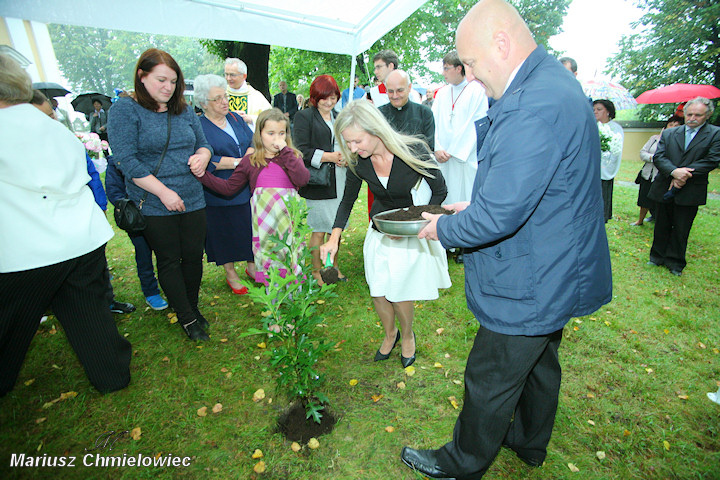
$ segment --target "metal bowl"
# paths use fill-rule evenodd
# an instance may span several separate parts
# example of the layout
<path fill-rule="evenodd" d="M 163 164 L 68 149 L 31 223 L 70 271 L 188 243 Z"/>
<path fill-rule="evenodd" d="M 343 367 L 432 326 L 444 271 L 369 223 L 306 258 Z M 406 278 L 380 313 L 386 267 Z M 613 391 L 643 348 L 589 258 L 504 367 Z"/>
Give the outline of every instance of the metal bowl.
<path fill-rule="evenodd" d="M 382 212 L 375 215 L 372 219 L 379 231 L 387 235 L 407 237 L 417 236 L 420 231 L 431 222 L 428 220 L 404 221 L 391 220 L 387 220 L 377 217 L 401 210 L 408 210 L 405 208 L 400 208 Z"/>

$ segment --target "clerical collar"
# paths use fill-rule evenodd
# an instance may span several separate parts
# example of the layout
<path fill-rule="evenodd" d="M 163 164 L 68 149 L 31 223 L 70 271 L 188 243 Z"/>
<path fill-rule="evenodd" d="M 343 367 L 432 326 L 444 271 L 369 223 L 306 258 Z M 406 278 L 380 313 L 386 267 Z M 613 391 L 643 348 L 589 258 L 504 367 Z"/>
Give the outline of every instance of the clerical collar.
<path fill-rule="evenodd" d="M 519 70 L 522 66 L 524 64 L 525 60 L 522 61 L 512 72 L 507 82 L 504 90 L 503 91 L 503 96 L 511 84 L 517 74 Z"/>
<path fill-rule="evenodd" d="M 249 87 L 247 82 L 245 82 L 239 89 L 235 89 L 229 86 L 229 84 L 227 88 L 228 92 L 236 94 L 243 94 L 248 92 L 249 91 Z"/>
<path fill-rule="evenodd" d="M 408 101 L 402 106 L 398 108 L 391 105 L 394 108 L 398 111 L 402 111 L 406 109 L 406 108 L 410 103 L 411 102 L 409 98 L 408 97 Z"/>

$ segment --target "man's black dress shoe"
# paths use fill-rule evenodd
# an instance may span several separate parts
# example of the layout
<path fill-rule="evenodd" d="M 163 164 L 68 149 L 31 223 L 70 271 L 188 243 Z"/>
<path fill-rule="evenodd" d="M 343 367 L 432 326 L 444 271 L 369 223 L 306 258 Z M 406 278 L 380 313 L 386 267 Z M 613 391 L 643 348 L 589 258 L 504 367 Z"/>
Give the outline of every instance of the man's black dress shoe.
<path fill-rule="evenodd" d="M 663 264 L 653 261 L 654 260 L 649 260 L 647 263 L 647 265 L 656 266 L 660 266 Z"/>
<path fill-rule="evenodd" d="M 194 307 L 193 310 L 196 316 L 196 318 L 200 326 L 203 330 L 207 329 L 211 326 L 210 325 L 209 321 L 202 315 L 197 307 Z"/>
<path fill-rule="evenodd" d="M 398 329 L 395 341 L 391 349 L 391 351 L 386 354 L 382 354 L 379 348 L 375 355 L 374 360 L 375 361 L 383 361 L 388 359 L 389 358 L 392 351 L 399 341 L 401 337 L 401 333 L 399 329 Z"/>
<path fill-rule="evenodd" d="M 132 312 L 136 310 L 136 307 L 130 303 L 113 301 L 110 305 L 110 312 L 118 314 L 127 314 Z"/>
<path fill-rule="evenodd" d="M 454 477 L 441 469 L 437 464 L 437 450 L 418 450 L 408 447 L 403 447 L 401 454 L 401 458 L 404 463 L 411 468 L 429 477 L 450 480 L 454 480 Z"/>
<path fill-rule="evenodd" d="M 670 269 L 670 273 L 673 275 L 678 276 L 682 276 L 682 272 L 683 271 L 679 270 Z"/>

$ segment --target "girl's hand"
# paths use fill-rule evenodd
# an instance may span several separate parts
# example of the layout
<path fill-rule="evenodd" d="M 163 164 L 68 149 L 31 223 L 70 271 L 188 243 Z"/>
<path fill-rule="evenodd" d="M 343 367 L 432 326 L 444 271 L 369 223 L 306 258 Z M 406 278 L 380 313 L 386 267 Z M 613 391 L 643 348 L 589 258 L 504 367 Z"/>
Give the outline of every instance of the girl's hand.
<path fill-rule="evenodd" d="M 280 152 L 283 148 L 287 146 L 287 144 L 285 140 L 281 138 L 279 138 L 273 142 L 272 145 L 273 148 L 277 149 L 277 152 Z"/>
<path fill-rule="evenodd" d="M 182 199 L 177 193 L 172 190 L 168 188 L 159 197 L 164 206 L 170 211 L 185 212 L 185 207 L 184 203 Z"/>
<path fill-rule="evenodd" d="M 188 160 L 188 164 L 192 173 L 197 177 L 201 177 L 206 169 L 211 157 L 210 152 L 204 148 L 200 148 L 195 154 L 190 156 Z"/>

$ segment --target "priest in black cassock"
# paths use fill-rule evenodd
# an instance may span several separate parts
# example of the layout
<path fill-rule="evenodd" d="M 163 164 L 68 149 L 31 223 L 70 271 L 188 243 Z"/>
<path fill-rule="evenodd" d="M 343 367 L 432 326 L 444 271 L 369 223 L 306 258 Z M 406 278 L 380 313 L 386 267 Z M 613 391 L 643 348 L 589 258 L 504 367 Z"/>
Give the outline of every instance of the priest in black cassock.
<path fill-rule="evenodd" d="M 410 101 L 409 98 L 412 87 L 409 77 L 404 70 L 393 70 L 386 78 L 385 83 L 390 103 L 379 108 L 390 124 L 396 131 L 409 135 L 419 135 L 423 137 L 433 152 L 434 150 L 434 143 L 435 125 L 432 110 L 427 106 Z"/>

